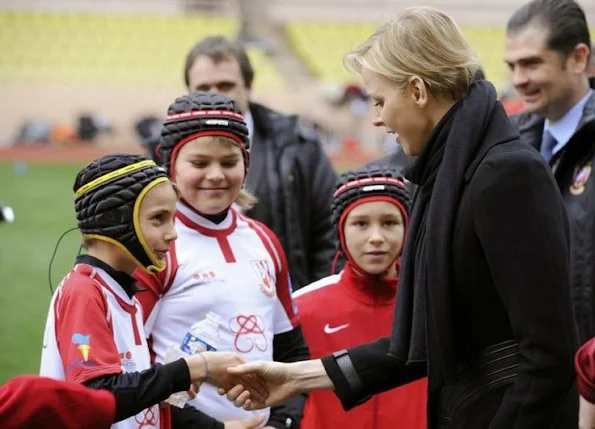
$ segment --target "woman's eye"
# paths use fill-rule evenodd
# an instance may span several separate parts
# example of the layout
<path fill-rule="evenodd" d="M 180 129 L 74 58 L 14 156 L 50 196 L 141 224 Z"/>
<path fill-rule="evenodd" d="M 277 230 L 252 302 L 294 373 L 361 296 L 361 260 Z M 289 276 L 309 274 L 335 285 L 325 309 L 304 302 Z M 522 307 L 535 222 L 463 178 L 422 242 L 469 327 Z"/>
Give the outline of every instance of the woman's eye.
<path fill-rule="evenodd" d="M 237 161 L 232 161 L 234 162 L 225 162 L 220 165 L 225 168 L 232 168 L 236 166 L 237 165 Z"/>
<path fill-rule="evenodd" d="M 194 161 L 190 163 L 195 167 L 199 168 L 203 168 L 206 167 L 207 164 L 204 162 L 203 162 Z"/>

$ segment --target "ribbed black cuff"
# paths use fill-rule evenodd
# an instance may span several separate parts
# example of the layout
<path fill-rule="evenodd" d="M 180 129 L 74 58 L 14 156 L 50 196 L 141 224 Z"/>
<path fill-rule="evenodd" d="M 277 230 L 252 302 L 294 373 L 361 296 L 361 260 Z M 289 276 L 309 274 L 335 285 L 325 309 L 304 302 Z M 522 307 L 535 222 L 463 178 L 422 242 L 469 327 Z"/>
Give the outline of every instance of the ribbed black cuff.
<path fill-rule="evenodd" d="M 188 366 L 186 362 L 183 358 L 181 358 L 173 362 L 163 365 L 168 374 L 169 378 L 171 381 L 171 386 L 174 392 L 186 391 L 190 388 L 191 382 L 190 374 Z"/>

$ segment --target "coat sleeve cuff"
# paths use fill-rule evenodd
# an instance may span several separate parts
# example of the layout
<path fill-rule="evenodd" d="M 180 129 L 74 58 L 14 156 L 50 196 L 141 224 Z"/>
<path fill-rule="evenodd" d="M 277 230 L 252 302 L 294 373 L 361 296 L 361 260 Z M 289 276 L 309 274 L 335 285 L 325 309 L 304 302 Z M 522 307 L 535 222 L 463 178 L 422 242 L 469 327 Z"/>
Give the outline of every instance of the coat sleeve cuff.
<path fill-rule="evenodd" d="M 372 396 L 365 392 L 360 378 L 355 369 L 348 352 L 343 350 L 322 358 L 322 362 L 325 369 L 334 386 L 336 395 L 339 399 L 345 411 L 347 411 L 369 400 Z"/>

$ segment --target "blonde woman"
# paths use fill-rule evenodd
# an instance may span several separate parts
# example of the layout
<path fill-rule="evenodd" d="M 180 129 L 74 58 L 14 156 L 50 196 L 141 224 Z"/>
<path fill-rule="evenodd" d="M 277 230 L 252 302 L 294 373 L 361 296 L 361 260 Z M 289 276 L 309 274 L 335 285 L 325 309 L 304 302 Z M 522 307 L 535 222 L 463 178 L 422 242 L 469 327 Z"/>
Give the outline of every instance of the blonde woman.
<path fill-rule="evenodd" d="M 490 82 L 471 82 L 479 64 L 463 34 L 450 17 L 432 7 L 409 8 L 376 31 L 369 39 L 345 57 L 346 66 L 360 75 L 376 109 L 374 124 L 393 134 L 406 153 L 419 157 L 405 175 L 419 187 L 413 203 L 409 233 L 406 238 L 392 334 L 384 339 L 315 360 L 289 364 L 251 362 L 229 371 L 262 375 L 269 383 L 267 406 L 295 393 L 319 389 L 334 389 L 346 410 L 356 406 L 378 393 L 429 375 L 428 428 L 489 429 L 576 427 L 576 397 L 573 390 L 573 353 L 576 343 L 569 293 L 567 220 L 562 201 L 550 171 L 536 150 L 521 144 Z M 228 397 L 248 409 L 263 406 L 242 396 L 229 392 Z"/>

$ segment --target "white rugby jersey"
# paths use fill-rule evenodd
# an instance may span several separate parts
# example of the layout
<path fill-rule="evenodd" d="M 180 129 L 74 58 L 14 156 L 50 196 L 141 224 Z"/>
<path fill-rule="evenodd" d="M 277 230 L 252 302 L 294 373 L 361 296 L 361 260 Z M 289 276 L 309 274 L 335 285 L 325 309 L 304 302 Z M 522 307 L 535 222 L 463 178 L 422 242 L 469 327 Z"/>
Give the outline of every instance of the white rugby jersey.
<path fill-rule="evenodd" d="M 291 296 L 291 288 L 286 259 L 279 241 L 272 231 L 260 223 L 245 216 L 234 208 L 230 208 L 227 217 L 218 225 L 199 215 L 183 203 L 179 203 L 175 221 L 178 238 L 171 246 L 166 270 L 158 275 L 148 276 L 139 271 L 137 279 L 152 292 L 142 292 L 137 295 L 148 318 L 144 330 L 150 335 L 152 347 L 157 362 L 163 362 L 169 344 L 179 346 L 191 326 L 212 311 L 222 317 L 223 325 L 219 330 L 220 340 L 218 350 L 236 352 L 246 360 L 273 360 L 273 335 L 290 331 L 300 323 Z M 235 406 L 224 396 L 220 396 L 214 387 L 205 383 L 201 387 L 197 398 L 190 403 L 205 413 L 222 421 L 244 418 L 264 412 L 260 411 L 249 412 Z"/>
<path fill-rule="evenodd" d="M 40 375 L 62 380 L 83 383 L 100 376 L 145 370 L 151 366 L 151 359 L 143 328 L 142 308 L 135 298 L 130 298 L 119 284 L 106 272 L 100 268 L 85 264 L 77 264 L 61 283 L 52 297 L 44 335 Z M 130 418 L 114 424 L 112 428 L 123 429 L 160 428 L 159 405 L 155 405 Z"/>

